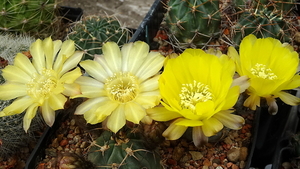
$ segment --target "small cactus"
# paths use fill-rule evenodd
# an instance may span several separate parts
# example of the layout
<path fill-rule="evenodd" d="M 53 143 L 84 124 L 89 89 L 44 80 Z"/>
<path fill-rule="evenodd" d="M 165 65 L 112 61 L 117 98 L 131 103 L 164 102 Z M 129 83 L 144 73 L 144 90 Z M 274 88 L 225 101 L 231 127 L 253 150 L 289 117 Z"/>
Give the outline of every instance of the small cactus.
<path fill-rule="evenodd" d="M 43 37 L 49 36 L 49 33 L 53 33 L 49 29 L 55 21 L 55 14 L 57 11 L 57 4 L 56 0 L 4 0 L 0 2 L 0 30 L 7 32 L 27 33 L 33 35 L 41 36 L 45 34 Z"/>
<path fill-rule="evenodd" d="M 126 133 L 122 131 L 118 132 L 115 136 L 111 131 L 104 131 L 99 138 L 96 139 L 92 145 L 89 151 L 88 159 L 94 164 L 96 168 L 107 169 L 111 168 L 130 169 L 139 169 L 143 168 L 154 169 L 159 169 L 161 168 L 159 155 L 153 151 L 150 151 L 145 148 L 144 142 L 137 133 L 133 133 L 130 131 Z"/>
<path fill-rule="evenodd" d="M 261 0 L 257 1 L 252 0 L 248 1 L 240 1 L 237 4 L 233 3 L 237 12 L 235 13 L 237 20 L 229 22 L 234 23 L 231 28 L 232 32 L 232 37 L 233 45 L 236 46 L 241 42 L 241 39 L 250 34 L 253 34 L 260 38 L 272 37 L 278 39 L 282 42 L 291 42 L 293 38 L 293 35 L 296 31 L 296 27 L 293 21 L 296 17 L 293 12 L 296 3 L 295 0 L 287 0 L 277 1 Z M 237 2 L 238 0 L 233 1 Z"/>
<path fill-rule="evenodd" d="M 253 34 L 260 38 L 272 37 L 280 40 L 283 42 L 290 42 L 291 40 L 291 34 L 290 32 L 293 26 L 291 25 L 279 15 L 276 14 L 271 11 L 265 10 L 261 10 L 263 11 L 258 11 L 252 12 L 244 11 L 237 22 L 233 27 L 234 37 L 233 35 L 233 40 L 235 44 L 239 44 L 244 37 L 250 34 Z"/>
<path fill-rule="evenodd" d="M 83 157 L 76 154 L 76 153 L 65 152 L 58 155 L 58 168 L 61 169 L 92 169 L 92 164 L 88 161 L 86 161 Z"/>
<path fill-rule="evenodd" d="M 219 0 L 169 0 L 167 6 L 166 5 L 167 11 L 165 17 L 165 22 L 167 29 L 168 35 L 172 45 L 181 50 L 183 50 L 190 47 L 195 48 L 201 48 L 209 44 L 212 40 L 220 35 L 220 29 L 221 19 L 219 9 Z"/>
<path fill-rule="evenodd" d="M 29 51 L 30 44 L 31 45 L 35 40 L 34 38 L 27 35 L 20 35 L 10 34 L 6 33 L 8 34 L 0 34 L 0 40 L 1 38 L 0 45 L 0 58 L 1 56 L 4 60 L 8 61 L 8 64 L 13 64 L 14 57 L 15 57 L 17 53 L 25 51 Z"/>
<path fill-rule="evenodd" d="M 108 41 L 112 41 L 116 42 L 120 46 L 128 42 L 129 40 L 130 31 L 128 29 L 121 27 L 120 23 L 115 17 L 109 16 L 87 16 L 80 21 L 75 23 L 73 27 L 72 26 L 72 31 L 68 34 L 68 38 L 74 41 L 76 45 L 77 49 L 85 51 L 85 55 L 82 60 L 89 59 L 93 59 L 95 54 L 102 54 L 102 45 Z"/>

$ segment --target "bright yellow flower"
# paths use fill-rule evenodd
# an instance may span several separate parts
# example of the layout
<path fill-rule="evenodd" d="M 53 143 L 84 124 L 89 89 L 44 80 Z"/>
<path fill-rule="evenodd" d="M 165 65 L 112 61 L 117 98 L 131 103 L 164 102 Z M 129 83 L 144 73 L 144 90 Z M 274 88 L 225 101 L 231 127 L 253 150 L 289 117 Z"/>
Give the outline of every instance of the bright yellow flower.
<path fill-rule="evenodd" d="M 161 98 L 159 93 L 158 86 L 159 71 L 162 67 L 165 58 L 157 52 L 149 52 L 149 47 L 145 42 L 137 41 L 139 42 L 125 44 L 120 51 L 117 44 L 113 42 L 108 42 L 103 45 L 103 55 L 95 56 L 94 61 L 90 60 L 82 61 L 80 64 L 91 77 L 83 76 L 75 81 L 81 85 L 82 94 L 76 97 L 85 97 L 89 99 L 77 107 L 75 114 L 84 114 L 84 117 L 88 123 L 95 124 L 107 120 L 106 125 L 111 131 L 116 132 L 125 125 L 126 120 L 130 121 L 137 124 L 146 116 L 146 109 L 151 108 L 158 104 Z"/>
<path fill-rule="evenodd" d="M 276 114 L 278 109 L 275 98 L 279 97 L 284 103 L 291 105 L 296 105 L 300 103 L 300 99 L 292 95 L 282 91 L 296 88 L 300 86 L 300 75 L 296 73 L 299 63 L 299 56 L 289 44 L 282 44 L 279 40 L 272 38 L 257 39 L 254 35 L 249 35 L 243 39 L 240 45 L 239 53 L 232 47 L 229 48 L 228 55 L 235 60 L 237 67 L 237 72 L 242 76 L 248 76 L 250 79 L 250 86 L 247 90 L 247 92 L 250 96 L 245 100 L 244 105 L 245 106 L 255 110 L 256 106 L 260 106 L 260 99 L 265 98 L 269 106 L 269 112 L 272 114 Z"/>
<path fill-rule="evenodd" d="M 148 113 L 151 118 L 158 121 L 165 121 L 174 120 L 162 135 L 171 140 L 175 140 L 181 137 L 188 127 L 193 127 L 193 140 L 195 145 L 198 146 L 207 141 L 207 137 L 214 135 L 222 129 L 224 125 L 232 129 L 240 129 L 245 120 L 240 116 L 232 114 L 233 110 L 229 110 L 236 102 L 240 93 L 239 90 L 240 90 L 239 86 L 232 86 L 233 82 L 233 75 L 235 71 L 234 62 L 225 55 L 220 56 L 220 58 L 214 55 L 208 54 L 199 49 L 188 49 L 176 58 L 169 59 L 166 63 L 164 70 L 159 80 L 159 86 L 163 101 L 161 102 L 164 107 L 155 107 L 148 110 Z"/>
<path fill-rule="evenodd" d="M 42 115 L 47 125 L 52 126 L 55 120 L 55 110 L 63 109 L 67 99 L 66 96 L 72 96 L 80 93 L 79 85 L 74 83 L 74 82 L 81 74 L 80 68 L 73 69 L 78 65 L 84 52 L 75 51 L 74 41 L 68 40 L 62 43 L 60 40 L 54 41 L 49 37 L 42 41 L 39 39 L 31 45 L 30 50 L 32 57 L 32 61 L 26 56 L 20 53 L 18 53 L 14 60 L 14 64 L 6 67 L 3 71 L 3 77 L 7 80 L 4 84 L 0 86 L 0 100 L 8 100 L 17 98 L 12 104 L 5 108 L 0 112 L 0 116 L 7 116 L 21 113 L 26 109 L 26 113 L 23 120 L 23 127 L 26 132 L 30 126 L 31 120 L 36 114 L 38 108 L 40 107 Z"/>

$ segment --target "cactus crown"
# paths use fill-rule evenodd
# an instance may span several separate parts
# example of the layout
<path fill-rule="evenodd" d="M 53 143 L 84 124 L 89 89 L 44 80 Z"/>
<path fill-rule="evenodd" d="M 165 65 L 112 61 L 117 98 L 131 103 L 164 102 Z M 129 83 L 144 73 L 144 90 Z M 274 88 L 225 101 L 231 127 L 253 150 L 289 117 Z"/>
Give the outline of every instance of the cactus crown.
<path fill-rule="evenodd" d="M 80 50 L 85 51 L 85 55 L 82 59 L 93 59 L 94 54 L 102 54 L 102 44 L 108 41 L 113 41 L 121 45 L 126 44 L 129 40 L 130 31 L 127 29 L 122 27 L 116 17 L 110 16 L 87 16 L 80 21 L 74 24 L 71 33 L 68 34 L 68 38 L 75 41 L 76 47 Z"/>
<path fill-rule="evenodd" d="M 220 34 L 220 24 L 221 22 L 219 10 L 219 0 L 169 0 L 167 6 L 166 5 L 167 11 L 165 16 L 165 20 L 168 34 L 171 41 L 176 47 L 180 49 L 184 49 L 190 47 L 194 48 L 206 46 L 213 38 Z"/>
<path fill-rule="evenodd" d="M 127 169 L 154 168 L 158 169 L 161 168 L 159 155 L 153 151 L 150 151 L 146 149 L 143 141 L 137 133 L 133 133 L 130 131 L 126 133 L 126 132 L 121 131 L 116 134 L 114 134 L 109 131 L 104 131 L 99 138 L 96 139 L 92 145 L 89 152 L 88 159 L 98 168 L 114 168 Z"/>

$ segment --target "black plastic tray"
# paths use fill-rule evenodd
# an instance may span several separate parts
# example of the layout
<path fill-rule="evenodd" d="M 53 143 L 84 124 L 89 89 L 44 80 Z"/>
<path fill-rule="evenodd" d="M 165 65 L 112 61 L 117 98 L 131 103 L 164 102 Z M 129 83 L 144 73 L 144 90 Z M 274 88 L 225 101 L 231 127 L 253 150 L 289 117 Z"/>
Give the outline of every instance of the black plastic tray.
<path fill-rule="evenodd" d="M 292 149 L 289 142 L 292 135 L 297 133 L 299 126 L 299 106 L 290 106 L 283 103 L 282 101 L 278 100 L 277 102 L 279 109 L 277 115 L 269 115 L 266 107 L 261 109 L 260 117 L 258 127 L 257 139 L 254 148 L 253 156 L 251 160 L 251 167 L 259 168 L 263 168 L 267 165 L 271 164 L 273 169 L 280 169 L 282 162 L 292 157 Z M 300 92 L 293 90 L 290 93 L 300 98 Z"/>

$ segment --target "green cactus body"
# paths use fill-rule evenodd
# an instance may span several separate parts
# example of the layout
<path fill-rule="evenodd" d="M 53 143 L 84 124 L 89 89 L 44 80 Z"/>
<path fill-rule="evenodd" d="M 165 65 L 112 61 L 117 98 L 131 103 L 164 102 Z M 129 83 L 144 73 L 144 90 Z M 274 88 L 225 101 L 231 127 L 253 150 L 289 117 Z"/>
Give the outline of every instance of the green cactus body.
<path fill-rule="evenodd" d="M 74 41 L 78 49 L 85 51 L 85 55 L 82 60 L 89 59 L 93 59 L 95 54 L 102 54 L 102 44 L 108 41 L 113 41 L 117 43 L 121 46 L 129 41 L 130 30 L 122 27 L 119 22 L 115 17 L 104 16 L 106 17 L 92 16 L 88 16 L 84 18 L 83 17 L 82 21 L 75 23 L 71 33 L 69 33 L 68 38 Z"/>
<path fill-rule="evenodd" d="M 258 10 L 262 10 L 266 9 L 270 11 L 277 11 L 277 12 L 282 14 L 285 15 L 291 12 L 296 6 L 296 0 L 280 0 L 276 1 L 270 0 L 263 0 L 257 1 L 253 0 L 252 3 L 252 7 L 258 9 Z"/>
<path fill-rule="evenodd" d="M 194 48 L 206 46 L 213 38 L 220 34 L 220 27 L 221 19 L 219 9 L 219 0 L 169 0 L 167 7 L 168 10 L 165 16 L 165 20 L 170 41 L 179 49 L 184 49 L 190 47 Z"/>
<path fill-rule="evenodd" d="M 94 144 L 90 149 L 88 157 L 88 160 L 94 164 L 96 168 L 102 169 L 106 168 L 107 169 L 111 168 L 130 169 L 139 169 L 143 168 L 154 169 L 159 169 L 161 168 L 159 155 L 152 151 L 146 150 L 144 145 L 144 141 L 138 136 L 134 133 L 130 133 L 126 134 L 121 132 L 117 136 L 113 136 L 113 133 L 108 131 L 104 131 L 101 136 L 97 139 Z"/>
<path fill-rule="evenodd" d="M 0 16 L 0 30 L 4 31 L 15 32 L 27 33 L 33 35 L 39 34 L 40 35 L 44 33 L 49 34 L 48 29 L 54 21 L 56 9 L 57 5 L 56 0 L 4 0 L 0 2 L 0 11 L 1 9 Z"/>
<path fill-rule="evenodd" d="M 259 11 L 251 12 L 247 11 L 244 11 L 241 15 L 237 22 L 233 27 L 234 36 L 233 37 L 233 41 L 236 45 L 240 43 L 243 37 L 244 37 L 250 34 L 254 34 L 255 35 L 259 38 L 271 37 L 276 38 L 282 41 L 283 42 L 287 42 L 291 41 L 291 37 L 290 33 L 292 26 L 292 25 L 279 15 L 268 10 L 263 10 Z"/>

